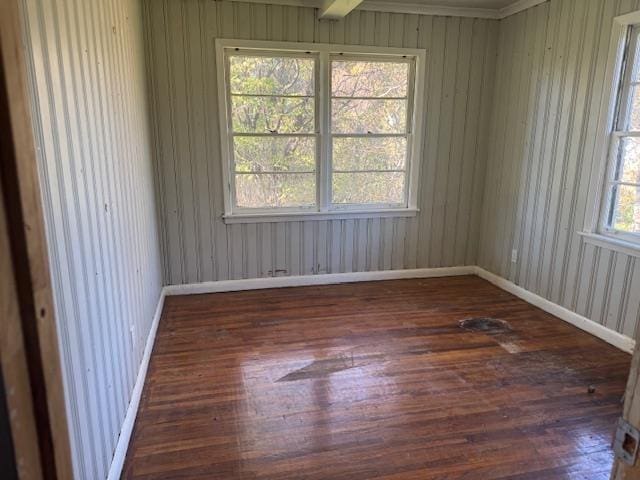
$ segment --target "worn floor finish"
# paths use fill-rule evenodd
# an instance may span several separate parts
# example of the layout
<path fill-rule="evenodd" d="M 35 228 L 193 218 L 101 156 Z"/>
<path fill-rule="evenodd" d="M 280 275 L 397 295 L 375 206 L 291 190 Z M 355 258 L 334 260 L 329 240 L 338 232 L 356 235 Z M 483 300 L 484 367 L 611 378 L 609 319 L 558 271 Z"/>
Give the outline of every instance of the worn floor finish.
<path fill-rule="evenodd" d="M 140 410 L 125 467 L 124 479 L 390 479 L 607 479 L 613 458 L 610 444 L 631 357 L 477 278 L 471 276 L 442 279 L 422 279 L 255 291 L 168 298 L 155 345 Z M 510 322 L 510 330 L 476 332 L 462 329 L 457 322 L 468 317 L 492 317 Z M 587 394 L 589 384 L 597 386 L 595 394 Z"/>

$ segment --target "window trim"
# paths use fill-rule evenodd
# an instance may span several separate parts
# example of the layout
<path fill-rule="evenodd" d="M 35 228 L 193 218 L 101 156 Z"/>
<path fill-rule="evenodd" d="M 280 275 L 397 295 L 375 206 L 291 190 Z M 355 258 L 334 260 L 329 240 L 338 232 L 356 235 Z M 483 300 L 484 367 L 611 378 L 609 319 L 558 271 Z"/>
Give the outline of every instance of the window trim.
<path fill-rule="evenodd" d="M 624 99 L 625 84 L 623 76 L 629 71 L 625 67 L 630 32 L 633 27 L 640 25 L 640 10 L 614 18 L 605 73 L 604 90 L 611 93 L 602 95 L 594 152 L 593 172 L 588 191 L 588 202 L 583 231 L 578 233 L 586 243 L 624 253 L 637 255 L 640 251 L 640 235 L 616 230 L 609 227 L 606 220 L 611 200 L 608 185 L 612 180 L 615 169 L 614 150 L 617 146 L 621 136 L 617 129 L 619 110 Z"/>
<path fill-rule="evenodd" d="M 225 223 L 241 223 L 385 217 L 412 217 L 419 211 L 417 205 L 420 169 L 422 154 L 424 113 L 420 107 L 424 104 L 426 50 L 388 47 L 377 47 L 314 43 L 274 42 L 216 38 L 215 42 L 218 91 L 219 133 L 220 137 Z M 315 79 L 316 83 L 316 106 L 315 110 L 316 124 L 316 204 L 306 207 L 234 208 L 234 179 L 232 170 L 231 111 L 230 92 L 228 75 L 227 50 L 243 49 L 251 54 L 271 54 L 299 56 L 309 55 L 316 59 Z M 401 136 L 407 138 L 407 158 L 405 178 L 405 198 L 402 204 L 356 204 L 332 205 L 330 196 L 331 162 L 331 133 L 330 129 L 331 81 L 330 62 L 333 57 L 344 53 L 344 58 L 365 58 L 406 62 L 414 66 L 409 69 L 409 89 L 407 101 L 407 133 Z"/>

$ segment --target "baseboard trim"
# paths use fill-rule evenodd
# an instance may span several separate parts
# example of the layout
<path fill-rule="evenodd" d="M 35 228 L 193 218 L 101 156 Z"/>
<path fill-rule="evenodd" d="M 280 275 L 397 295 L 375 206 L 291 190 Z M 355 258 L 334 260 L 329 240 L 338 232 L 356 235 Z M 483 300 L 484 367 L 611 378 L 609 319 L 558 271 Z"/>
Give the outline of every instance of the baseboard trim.
<path fill-rule="evenodd" d="M 548 300 L 480 267 L 475 267 L 475 274 L 500 288 L 545 311 L 587 332 L 628 353 L 632 353 L 635 346 L 635 340 L 612 330 L 562 306 Z"/>
<path fill-rule="evenodd" d="M 477 275 L 504 290 L 545 311 L 597 337 L 624 351 L 631 353 L 635 345 L 634 339 L 609 329 L 564 307 L 552 302 L 478 266 L 461 266 L 457 267 L 432 268 L 327 274 L 277 277 L 217 281 L 165 286 L 164 291 L 166 296 L 200 294 L 262 289 L 334 284 L 400 279 L 445 277 L 464 275 Z"/>
<path fill-rule="evenodd" d="M 162 313 L 166 295 L 164 287 L 161 291 L 157 306 L 154 315 L 151 327 L 147 338 L 143 355 L 129 405 L 127 411 L 113 456 L 111 465 L 108 473 L 107 480 L 120 480 L 128 448 L 136 419 L 144 385 L 146 379 L 147 371 L 159 323 Z"/>
<path fill-rule="evenodd" d="M 291 287 L 335 284 L 399 279 L 445 277 L 475 274 L 475 266 L 461 266 L 457 267 L 415 269 L 361 272 L 357 272 L 296 276 L 273 277 L 253 279 L 227 280 L 166 286 L 165 291 L 167 296 L 226 292 L 248 290 Z"/>

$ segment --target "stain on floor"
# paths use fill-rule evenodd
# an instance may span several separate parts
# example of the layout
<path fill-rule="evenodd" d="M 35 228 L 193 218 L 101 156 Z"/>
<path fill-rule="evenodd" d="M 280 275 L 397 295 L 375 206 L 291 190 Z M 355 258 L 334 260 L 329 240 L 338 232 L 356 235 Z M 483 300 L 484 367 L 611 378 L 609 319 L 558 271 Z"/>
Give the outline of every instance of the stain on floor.
<path fill-rule="evenodd" d="M 277 382 L 285 382 L 302 380 L 320 378 L 339 372 L 368 365 L 380 361 L 384 360 L 384 355 L 369 355 L 356 357 L 352 355 L 342 355 L 334 358 L 316 360 L 301 368 L 293 371 L 277 380 Z"/>
<path fill-rule="evenodd" d="M 509 332 L 512 330 L 508 322 L 498 319 L 487 317 L 477 317 L 459 321 L 460 328 L 474 332 L 491 334 Z"/>

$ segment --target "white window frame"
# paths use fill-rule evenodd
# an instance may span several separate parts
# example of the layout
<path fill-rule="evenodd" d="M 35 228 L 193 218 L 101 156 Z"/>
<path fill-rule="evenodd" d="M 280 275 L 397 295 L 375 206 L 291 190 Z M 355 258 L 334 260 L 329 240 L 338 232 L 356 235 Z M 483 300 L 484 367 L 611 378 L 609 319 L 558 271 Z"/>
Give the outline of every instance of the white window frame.
<path fill-rule="evenodd" d="M 584 231 L 579 233 L 587 243 L 634 256 L 640 257 L 640 235 L 616 230 L 609 225 L 608 219 L 612 200 L 611 196 L 618 159 L 619 144 L 622 138 L 640 135 L 635 133 L 622 132 L 618 130 L 619 120 L 627 107 L 625 100 L 628 96 L 629 84 L 631 72 L 627 65 L 628 54 L 634 46 L 630 43 L 632 27 L 640 26 L 640 10 L 614 18 L 605 75 L 605 87 L 611 93 L 602 95 L 594 155 L 593 175 L 589 187 L 588 198 L 591 204 L 585 218 Z"/>
<path fill-rule="evenodd" d="M 220 139 L 224 196 L 224 223 L 247 223 L 385 217 L 414 217 L 419 210 L 417 206 L 420 169 L 422 154 L 424 79 L 426 60 L 426 51 L 422 49 L 391 48 L 286 42 L 270 42 L 228 39 L 215 39 L 218 90 Z M 310 207 L 239 208 L 234 205 L 234 189 L 235 185 L 231 133 L 231 112 L 230 91 L 228 79 L 228 52 L 232 54 L 238 51 L 250 54 L 266 54 L 308 56 L 316 59 L 315 78 L 316 114 L 316 204 Z M 330 60 L 338 56 L 343 59 L 398 61 L 409 64 L 407 111 L 407 156 L 405 170 L 405 200 L 400 204 L 331 204 L 332 156 L 331 152 L 333 135 L 330 130 L 331 84 Z"/>

